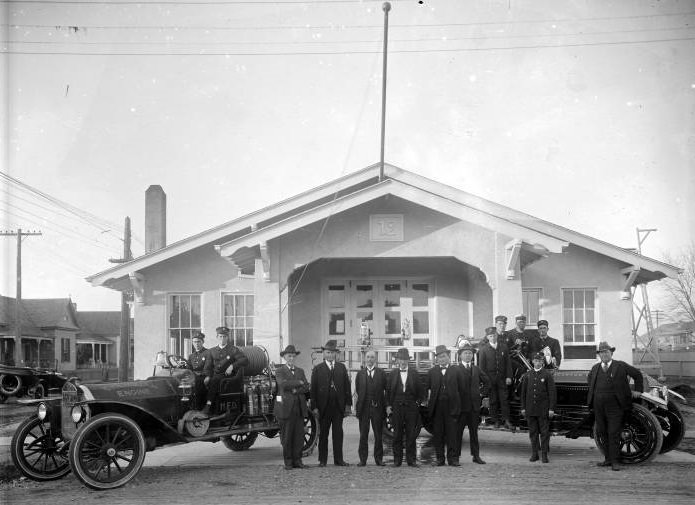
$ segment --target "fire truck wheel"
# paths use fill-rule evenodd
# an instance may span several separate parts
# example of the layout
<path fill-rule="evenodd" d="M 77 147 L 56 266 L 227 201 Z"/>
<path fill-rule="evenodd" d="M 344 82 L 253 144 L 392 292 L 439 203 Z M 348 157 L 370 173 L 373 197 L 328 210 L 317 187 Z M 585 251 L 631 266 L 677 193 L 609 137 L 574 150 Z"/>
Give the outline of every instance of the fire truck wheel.
<path fill-rule="evenodd" d="M 1 393 L 7 396 L 12 396 L 18 393 L 22 385 L 22 381 L 21 377 L 15 375 L 9 374 L 0 375 L 0 393 Z"/>
<path fill-rule="evenodd" d="M 258 432 L 245 432 L 247 433 L 242 433 L 230 435 L 231 436 L 222 437 L 222 441 L 227 448 L 234 451 L 241 451 L 248 450 L 255 442 L 258 436 Z"/>
<path fill-rule="evenodd" d="M 68 457 L 68 443 L 58 434 L 52 433 L 49 423 L 43 422 L 34 414 L 19 425 L 12 439 L 10 448 L 12 461 L 23 476 L 36 481 L 47 481 L 59 479 L 71 472 Z"/>
<path fill-rule="evenodd" d="M 634 403 L 630 412 L 626 414 L 620 436 L 620 461 L 624 464 L 637 464 L 650 461 L 659 453 L 663 440 L 663 433 L 658 419 L 644 406 Z M 605 456 L 606 452 L 605 448 L 607 440 L 598 434 L 594 424 L 594 439 L 597 446 Z"/>
<path fill-rule="evenodd" d="M 145 455 L 145 439 L 139 426 L 129 417 L 114 412 L 95 416 L 85 423 L 77 432 L 70 445 L 70 465 L 76 477 L 90 488 L 98 490 L 112 489 L 124 485 L 137 475 L 144 461 Z"/>
<path fill-rule="evenodd" d="M 657 417 L 661 425 L 663 433 L 663 441 L 660 453 L 665 453 L 670 451 L 678 446 L 682 440 L 685 434 L 686 426 L 684 418 L 678 406 L 673 401 L 668 401 L 668 410 L 662 409 L 658 409 L 652 413 Z"/>
<path fill-rule="evenodd" d="M 309 411 L 307 416 L 304 420 L 304 442 L 302 450 L 302 456 L 307 457 L 312 453 L 318 442 L 319 432 L 319 427 L 318 416 L 313 413 L 313 411 Z"/>

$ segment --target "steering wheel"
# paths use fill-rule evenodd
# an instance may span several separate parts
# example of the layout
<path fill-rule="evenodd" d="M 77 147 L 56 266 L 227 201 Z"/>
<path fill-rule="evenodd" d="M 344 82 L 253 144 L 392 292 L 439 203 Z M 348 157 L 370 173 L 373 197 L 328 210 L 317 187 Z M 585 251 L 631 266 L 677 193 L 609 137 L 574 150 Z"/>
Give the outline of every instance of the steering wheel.
<path fill-rule="evenodd" d="M 173 355 L 167 355 L 167 362 L 171 368 L 187 369 L 191 369 L 191 365 L 187 359 L 181 356 Z"/>

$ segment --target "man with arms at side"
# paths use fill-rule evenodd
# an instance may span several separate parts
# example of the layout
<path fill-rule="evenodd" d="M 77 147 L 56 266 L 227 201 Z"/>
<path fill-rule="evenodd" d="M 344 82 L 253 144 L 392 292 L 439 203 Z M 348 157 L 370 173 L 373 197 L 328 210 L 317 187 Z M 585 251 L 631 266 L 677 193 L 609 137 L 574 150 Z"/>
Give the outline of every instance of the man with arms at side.
<path fill-rule="evenodd" d="M 360 438 L 358 449 L 359 462 L 357 466 L 365 466 L 368 456 L 368 442 L 370 423 L 374 436 L 374 458 L 376 465 L 383 466 L 383 443 L 382 438 L 383 424 L 386 413 L 385 405 L 386 374 L 382 368 L 376 367 L 377 355 L 375 350 L 370 350 L 365 353 L 366 367 L 358 372 L 356 378 L 356 391 L 357 395 L 356 410 L 356 416 L 359 421 Z"/>
<path fill-rule="evenodd" d="M 460 466 L 459 456 L 460 454 L 459 439 L 457 440 L 459 418 L 461 413 L 461 397 L 464 387 L 463 376 L 459 367 L 450 364 L 450 352 L 445 345 L 438 345 L 435 350 L 437 364 L 428 373 L 428 388 L 430 393 L 428 406 L 429 416 L 433 423 L 433 441 L 436 459 L 433 466 L 443 466 L 446 460 L 450 466 Z"/>
<path fill-rule="evenodd" d="M 336 340 L 330 340 L 322 348 L 324 360 L 313 368 L 311 380 L 311 404 L 314 411 L 319 417 L 319 466 L 326 466 L 328 454 L 328 434 L 332 429 L 333 452 L 334 464 L 338 466 L 350 466 L 343 460 L 343 418 L 350 413 L 352 402 L 352 396 L 350 378 L 345 365 L 336 360 L 336 355 L 338 351 Z"/>
<path fill-rule="evenodd" d="M 304 441 L 304 420 L 308 412 L 305 394 L 309 391 L 309 386 L 303 369 L 294 365 L 295 357 L 299 354 L 294 345 L 289 345 L 279 354 L 286 360 L 286 365 L 276 368 L 277 394 L 274 407 L 274 413 L 280 424 L 280 433 L 285 469 L 289 470 L 293 468 L 305 468 L 301 460 Z"/>
<path fill-rule="evenodd" d="M 553 417 L 556 406 L 556 390 L 552 372 L 544 367 L 544 353 L 538 352 L 532 358 L 533 369 L 526 372 L 522 379 L 520 401 L 521 399 L 521 415 L 527 418 L 532 451 L 531 462 L 539 460 L 539 449 L 543 463 L 548 463 L 549 442 L 550 438 L 549 419 Z"/>
<path fill-rule="evenodd" d="M 481 342 L 479 353 L 479 367 L 486 374 L 490 381 L 489 398 L 490 418 L 495 422 L 495 428 L 499 428 L 502 421 L 507 429 L 513 430 L 510 420 L 510 413 L 508 399 L 508 387 L 512 382 L 512 374 L 511 365 L 506 344 L 503 339 L 497 340 L 495 328 L 490 326 L 486 330 L 487 341 Z"/>
<path fill-rule="evenodd" d="M 643 390 L 643 377 L 641 372 L 636 368 L 626 363 L 612 358 L 615 348 L 604 341 L 599 344 L 597 351 L 600 362 L 593 366 L 587 378 L 589 388 L 587 401 L 595 416 L 595 423 L 597 435 L 604 441 L 603 452 L 606 459 L 596 465 L 604 467 L 610 466 L 614 471 L 620 470 L 620 435 L 625 414 L 631 410 L 632 406 L 631 396 L 639 397 Z M 634 380 L 634 391 L 631 391 L 628 376 Z"/>
<path fill-rule="evenodd" d="M 417 372 L 409 366 L 409 354 L 407 348 L 400 348 L 395 356 L 398 368 L 391 370 L 387 381 L 386 402 L 386 410 L 391 419 L 394 435 L 392 444 L 395 467 L 401 467 L 403 459 L 403 440 L 405 435 L 405 454 L 407 465 L 411 467 L 418 467 L 416 456 L 416 441 L 420 426 L 420 418 L 419 407 L 425 400 L 426 392 Z"/>
<path fill-rule="evenodd" d="M 218 327 L 216 330 L 216 336 L 218 341 L 218 345 L 208 350 L 208 358 L 205 365 L 204 371 L 206 376 L 204 382 L 208 389 L 207 402 L 202 412 L 205 416 L 210 414 L 211 406 L 216 400 L 219 395 L 220 385 L 223 378 L 238 374 L 243 372 L 243 367 L 247 366 L 249 362 L 247 356 L 238 348 L 231 343 L 229 329 L 225 327 Z"/>
<path fill-rule="evenodd" d="M 460 366 L 464 381 L 464 387 L 461 392 L 461 415 L 459 419 L 457 438 L 459 446 L 459 455 L 464 431 L 468 426 L 470 451 L 473 463 L 486 464 L 480 457 L 479 452 L 478 429 L 480 422 L 481 399 L 480 386 L 489 386 L 489 380 L 485 373 L 472 361 L 476 350 L 467 340 L 459 350 Z"/>

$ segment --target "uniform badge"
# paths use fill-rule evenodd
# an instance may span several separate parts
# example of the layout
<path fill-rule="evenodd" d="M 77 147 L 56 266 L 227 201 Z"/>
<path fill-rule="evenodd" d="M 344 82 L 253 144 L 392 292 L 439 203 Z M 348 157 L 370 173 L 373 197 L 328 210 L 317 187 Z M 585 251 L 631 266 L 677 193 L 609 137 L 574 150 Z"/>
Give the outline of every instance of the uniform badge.
<path fill-rule="evenodd" d="M 545 379 L 543 378 L 541 378 L 541 382 L 545 382 Z"/>
<path fill-rule="evenodd" d="M 227 357 L 226 355 L 226 359 L 229 360 L 230 358 L 229 354 Z"/>

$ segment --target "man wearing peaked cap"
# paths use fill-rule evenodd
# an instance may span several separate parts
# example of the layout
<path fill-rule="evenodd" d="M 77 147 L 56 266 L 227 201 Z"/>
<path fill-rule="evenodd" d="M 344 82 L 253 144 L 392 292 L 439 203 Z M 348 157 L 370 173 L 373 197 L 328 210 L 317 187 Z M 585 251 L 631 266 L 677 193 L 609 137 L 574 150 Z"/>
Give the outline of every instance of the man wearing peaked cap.
<path fill-rule="evenodd" d="M 328 434 L 332 429 L 333 456 L 335 466 L 349 466 L 343 457 L 343 418 L 350 414 L 352 403 L 350 377 L 344 364 L 336 360 L 336 354 L 338 349 L 336 340 L 329 340 L 322 348 L 324 360 L 312 369 L 311 386 L 311 402 L 313 410 L 319 417 L 319 466 L 325 466 L 328 458 Z"/>
<path fill-rule="evenodd" d="M 612 358 L 615 347 L 610 346 L 606 341 L 601 341 L 596 352 L 601 361 L 592 367 L 587 379 L 589 387 L 587 403 L 594 413 L 596 432 L 605 460 L 596 465 L 604 467 L 610 466 L 615 471 L 620 470 L 620 438 L 624 417 L 632 408 L 632 396 L 639 397 L 643 390 L 643 377 L 641 372 L 636 368 L 626 363 Z M 628 376 L 634 380 L 634 391 L 631 391 Z"/>
<path fill-rule="evenodd" d="M 531 360 L 531 351 L 530 347 L 532 342 L 538 337 L 538 331 L 534 329 L 530 329 L 526 328 L 527 318 L 523 313 L 515 317 L 515 327 L 507 332 L 507 345 L 511 351 L 513 349 L 518 349 L 527 359 Z"/>
<path fill-rule="evenodd" d="M 549 419 L 553 417 L 556 406 L 556 390 L 552 372 L 544 368 L 544 354 L 540 352 L 532 356 L 533 369 L 528 371 L 522 378 L 520 399 L 521 403 L 521 415 L 527 418 L 532 451 L 530 462 L 538 461 L 540 451 L 543 464 L 548 462 L 549 442 L 550 438 Z"/>
<path fill-rule="evenodd" d="M 512 384 L 512 373 L 510 355 L 504 339 L 497 341 L 496 336 L 496 328 L 490 326 L 486 331 L 486 340 L 481 341 L 478 364 L 481 370 L 486 374 L 490 381 L 489 395 L 490 411 L 490 417 L 495 423 L 497 429 L 503 421 L 506 428 L 513 431 L 514 429 L 510 422 L 510 418 L 508 398 L 508 386 Z"/>
<path fill-rule="evenodd" d="M 280 425 L 280 433 L 285 469 L 300 468 L 306 467 L 301 460 L 304 441 L 304 419 L 308 412 L 305 392 L 309 392 L 309 385 L 303 369 L 294 365 L 295 357 L 301 353 L 291 343 L 279 354 L 286 360 L 286 365 L 276 368 L 277 394 L 274 406 L 274 413 Z"/>
<path fill-rule="evenodd" d="M 560 344 L 558 340 L 548 335 L 549 324 L 547 320 L 538 320 L 537 325 L 539 336 L 533 340 L 530 346 L 532 355 L 542 351 L 545 356 L 544 367 L 550 369 L 559 368 L 562 360 L 562 352 Z"/>
<path fill-rule="evenodd" d="M 204 368 L 204 372 L 206 376 L 205 380 L 208 390 L 207 401 L 202 413 L 208 415 L 219 394 L 220 384 L 223 378 L 233 376 L 243 377 L 243 368 L 247 366 L 249 362 L 248 357 L 230 341 L 230 330 L 226 327 L 218 327 L 216 330 L 217 341 L 218 345 L 208 350 L 208 357 Z"/>
<path fill-rule="evenodd" d="M 428 407 L 429 416 L 433 423 L 433 441 L 436 459 L 433 465 L 443 466 L 446 460 L 450 466 L 460 466 L 459 457 L 460 453 L 459 440 L 457 442 L 458 422 L 461 411 L 461 397 L 464 387 L 463 376 L 459 367 L 450 364 L 450 352 L 445 345 L 437 345 L 435 352 L 437 363 L 428 373 L 428 388 L 430 392 Z"/>
<path fill-rule="evenodd" d="M 206 398 L 206 389 L 204 383 L 205 375 L 204 371 L 205 365 L 209 358 L 209 353 L 204 344 L 205 335 L 202 332 L 198 332 L 193 335 L 192 341 L 193 349 L 188 358 L 191 368 L 195 375 L 194 390 L 194 402 L 191 406 L 197 410 L 203 408 Z"/>
<path fill-rule="evenodd" d="M 394 458 L 394 467 L 401 467 L 403 459 L 404 438 L 405 436 L 405 456 L 408 466 L 417 467 L 416 454 L 416 441 L 419 430 L 420 419 L 419 406 L 425 401 L 426 393 L 418 374 L 414 369 L 409 367 L 409 354 L 407 348 L 400 348 L 395 356 L 397 367 L 390 372 L 387 382 L 386 393 L 386 414 L 390 416 L 394 434 L 392 445 Z"/>

